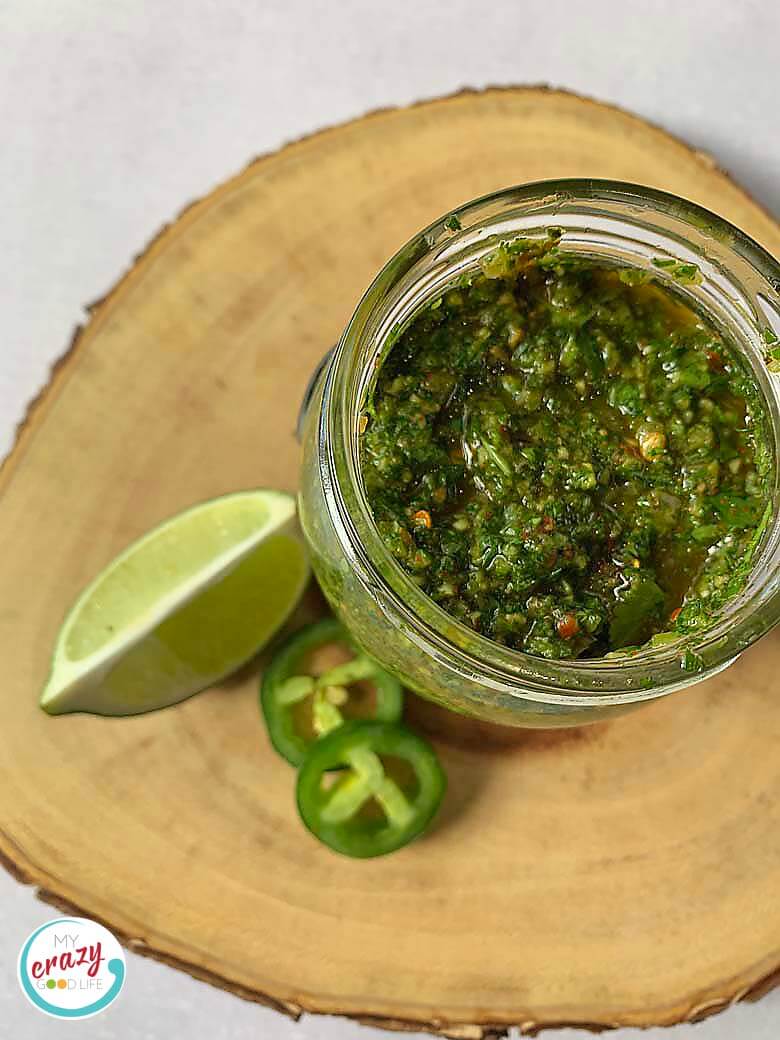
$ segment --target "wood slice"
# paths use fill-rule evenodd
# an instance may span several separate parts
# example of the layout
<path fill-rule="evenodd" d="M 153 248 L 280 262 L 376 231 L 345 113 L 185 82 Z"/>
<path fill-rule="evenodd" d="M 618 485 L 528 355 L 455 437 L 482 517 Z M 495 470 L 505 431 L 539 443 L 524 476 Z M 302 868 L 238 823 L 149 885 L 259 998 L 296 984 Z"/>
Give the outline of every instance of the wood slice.
<path fill-rule="evenodd" d="M 410 712 L 439 747 L 451 784 L 442 819 L 431 836 L 382 861 L 342 860 L 310 839 L 295 816 L 292 769 L 272 753 L 258 716 L 256 669 L 171 710 L 129 720 L 45 716 L 36 706 L 56 632 L 76 592 L 123 546 L 162 519 L 198 500 L 253 485 L 295 489 L 298 453 L 292 434 L 298 402 L 312 366 L 336 339 L 373 273 L 413 232 L 454 205 L 502 186 L 549 177 L 598 176 L 641 182 L 684 195 L 728 217 L 777 254 L 780 227 L 707 158 L 629 114 L 570 95 L 537 88 L 463 94 L 403 110 L 381 112 L 307 138 L 257 162 L 166 227 L 109 297 L 98 303 L 30 415 L 0 476 L 2 723 L 0 730 L 0 850 L 10 868 L 56 903 L 105 922 L 131 946 L 250 998 L 290 1011 L 334 1012 L 377 1023 L 475 1039 L 516 1024 L 529 1031 L 554 1024 L 653 1025 L 696 1019 L 771 984 L 780 963 L 780 701 L 775 687 L 778 638 L 769 636 L 720 677 L 607 725 L 560 733 L 512 732 L 465 722 L 417 701 Z"/>

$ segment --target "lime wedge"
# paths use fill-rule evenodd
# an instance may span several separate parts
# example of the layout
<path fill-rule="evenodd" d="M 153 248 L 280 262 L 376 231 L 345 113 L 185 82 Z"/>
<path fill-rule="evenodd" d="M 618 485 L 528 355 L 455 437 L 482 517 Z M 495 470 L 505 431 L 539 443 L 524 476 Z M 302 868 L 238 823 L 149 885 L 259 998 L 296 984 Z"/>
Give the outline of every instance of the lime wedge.
<path fill-rule="evenodd" d="M 301 596 L 309 575 L 306 552 L 296 524 L 294 499 L 286 494 L 265 489 L 231 494 L 198 505 L 162 523 L 120 554 L 83 592 L 64 621 L 54 652 L 51 673 L 40 700 L 41 707 L 52 715 L 78 711 L 104 715 L 136 714 L 171 705 L 227 676 L 254 655 L 280 629 Z"/>

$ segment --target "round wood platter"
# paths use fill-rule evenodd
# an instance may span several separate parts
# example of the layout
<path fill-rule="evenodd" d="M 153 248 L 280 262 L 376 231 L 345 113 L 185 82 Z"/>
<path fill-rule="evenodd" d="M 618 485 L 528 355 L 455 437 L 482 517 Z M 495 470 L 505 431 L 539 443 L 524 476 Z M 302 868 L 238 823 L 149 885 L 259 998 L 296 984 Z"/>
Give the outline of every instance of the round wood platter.
<path fill-rule="evenodd" d="M 776 686 L 778 638 L 769 636 L 720 677 L 607 725 L 556 733 L 508 731 L 463 721 L 415 700 L 412 723 L 434 737 L 451 787 L 437 827 L 427 838 L 381 861 L 344 860 L 313 842 L 295 816 L 292 770 L 272 752 L 257 713 L 257 667 L 175 708 L 136 719 L 48 718 L 36 706 L 57 628 L 76 593 L 119 549 L 158 521 L 201 499 L 255 485 L 295 489 L 298 452 L 292 433 L 299 399 L 314 364 L 338 336 L 373 273 L 414 231 L 461 202 L 503 186 L 550 177 L 597 176 L 643 182 L 693 199 L 729 218 L 777 254 L 780 227 L 710 160 L 629 114 L 564 93 L 522 88 L 462 94 L 402 110 L 384 111 L 314 135 L 259 160 L 165 228 L 114 290 L 96 305 L 27 418 L 0 476 L 2 723 L 0 727 L 0 853 L 10 869 L 57 905 L 106 922 L 131 948 L 287 1013 L 333 1012 L 388 1026 L 477 1039 L 516 1025 L 530 1032 L 555 1024 L 650 1026 L 696 1019 L 771 986 L 780 965 L 780 701 Z M 299 616 L 323 609 L 313 592 Z"/>

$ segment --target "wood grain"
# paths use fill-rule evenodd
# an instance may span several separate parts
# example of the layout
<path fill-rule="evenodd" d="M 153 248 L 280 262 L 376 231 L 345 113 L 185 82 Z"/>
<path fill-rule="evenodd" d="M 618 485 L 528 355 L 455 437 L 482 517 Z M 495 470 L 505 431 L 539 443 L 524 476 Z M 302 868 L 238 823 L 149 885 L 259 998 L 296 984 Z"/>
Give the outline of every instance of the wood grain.
<path fill-rule="evenodd" d="M 298 454 L 292 434 L 297 404 L 312 365 L 336 338 L 375 271 L 412 232 L 466 199 L 509 184 L 549 177 L 600 176 L 640 182 L 685 195 L 731 219 L 772 251 L 780 253 L 780 227 L 709 159 L 631 115 L 566 93 L 521 88 L 471 93 L 372 116 L 315 135 L 256 162 L 165 228 L 110 295 L 98 303 L 25 423 L 0 476 L 0 651 L 4 665 L 0 743 L 0 857 L 55 904 L 104 921 L 131 947 L 282 1011 L 339 1013 L 395 1028 L 423 1029 L 469 1040 L 517 1026 L 668 1024 L 703 1016 L 775 981 L 780 961 L 780 702 L 773 682 L 779 640 L 771 635 L 719 678 L 608 725 L 562 733 L 504 732 L 463 722 L 416 701 L 410 709 L 416 725 L 434 736 L 449 774 L 450 790 L 440 825 L 430 837 L 381 862 L 343 861 L 310 840 L 295 817 L 292 771 L 271 752 L 258 718 L 254 671 L 166 712 L 125 720 L 46 716 L 35 707 L 57 629 L 76 592 L 126 543 L 163 518 L 203 498 L 250 486 L 295 487 Z"/>

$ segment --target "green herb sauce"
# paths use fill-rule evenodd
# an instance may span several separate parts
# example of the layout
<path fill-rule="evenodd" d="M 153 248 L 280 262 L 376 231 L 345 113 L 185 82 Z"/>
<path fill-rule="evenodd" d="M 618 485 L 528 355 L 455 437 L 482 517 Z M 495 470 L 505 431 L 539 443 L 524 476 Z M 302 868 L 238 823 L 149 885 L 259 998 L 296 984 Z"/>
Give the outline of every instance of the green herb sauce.
<path fill-rule="evenodd" d="M 446 611 L 485 636 L 519 650 L 549 658 L 593 657 L 712 624 L 713 617 L 743 586 L 766 518 L 771 462 L 763 440 L 765 419 L 759 392 L 732 346 L 705 320 L 642 271 L 608 269 L 561 251 L 554 236 L 543 242 L 517 240 L 497 247 L 468 282 L 451 288 L 424 309 L 400 332 L 380 369 L 361 422 L 362 473 L 369 502 L 384 543 L 413 580 Z M 679 280 L 694 281 L 698 270 L 684 263 Z"/>

